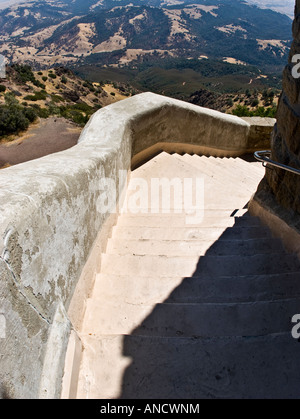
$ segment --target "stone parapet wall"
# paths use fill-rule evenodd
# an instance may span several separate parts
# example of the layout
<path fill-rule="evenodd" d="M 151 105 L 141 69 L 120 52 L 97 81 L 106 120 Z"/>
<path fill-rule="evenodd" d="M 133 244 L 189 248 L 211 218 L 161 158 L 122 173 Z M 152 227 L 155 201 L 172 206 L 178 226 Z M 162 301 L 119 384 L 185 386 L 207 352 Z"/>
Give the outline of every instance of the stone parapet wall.
<path fill-rule="evenodd" d="M 118 168 L 118 155 L 122 154 L 122 150 L 113 146 L 106 150 L 99 149 L 88 144 L 83 144 L 69 150 L 3 170 L 0 175 L 0 228 L 1 232 L 0 253 L 0 312 L 5 320 L 5 336 L 0 341 L 0 385 L 2 393 L 8 397 L 17 398 L 59 397 L 59 381 L 62 377 L 66 344 L 65 335 L 66 329 L 72 330 L 66 314 L 58 323 L 54 321 L 58 308 L 62 306 L 61 314 L 68 311 L 80 277 L 88 260 L 99 231 L 104 245 L 107 234 L 105 230 L 109 217 L 99 212 L 98 201 L 101 191 L 101 178 L 108 177 L 118 182 Z M 53 345 L 55 346 L 55 356 L 47 371 L 44 370 L 44 359 Z M 92 285 L 93 276 L 81 278 L 85 285 L 80 288 L 87 291 L 81 298 L 86 298 Z M 55 343 L 51 341 L 52 337 L 58 335 L 54 329 L 63 326 L 65 338 Z M 56 368 L 61 373 L 57 383 L 47 381 L 47 377 Z M 77 304 L 77 310 L 72 311 L 72 323 L 76 324 L 77 318 L 81 313 Z"/>

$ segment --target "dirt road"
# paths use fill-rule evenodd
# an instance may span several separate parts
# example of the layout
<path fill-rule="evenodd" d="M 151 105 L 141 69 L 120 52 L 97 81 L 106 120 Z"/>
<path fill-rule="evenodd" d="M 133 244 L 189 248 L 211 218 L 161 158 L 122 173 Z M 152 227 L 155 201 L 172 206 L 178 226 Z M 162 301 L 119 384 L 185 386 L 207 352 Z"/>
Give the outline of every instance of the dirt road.
<path fill-rule="evenodd" d="M 0 144 L 0 168 L 6 165 L 13 165 L 38 158 L 43 156 L 70 148 L 76 144 L 82 129 L 71 122 L 63 118 L 51 117 L 47 119 L 42 119 L 37 123 L 31 126 L 24 135 L 11 142 Z"/>

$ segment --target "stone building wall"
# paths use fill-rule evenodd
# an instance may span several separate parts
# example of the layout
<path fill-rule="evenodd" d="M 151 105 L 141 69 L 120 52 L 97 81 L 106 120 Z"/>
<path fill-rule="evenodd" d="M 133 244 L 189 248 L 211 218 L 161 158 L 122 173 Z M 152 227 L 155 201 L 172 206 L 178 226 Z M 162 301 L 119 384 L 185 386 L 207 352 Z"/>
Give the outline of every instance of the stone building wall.
<path fill-rule="evenodd" d="M 271 143 L 272 153 L 271 159 L 299 169 L 300 167 L 300 67 L 297 63 L 295 55 L 300 54 L 300 0 L 296 0 L 295 11 L 295 17 L 292 28 L 294 39 L 291 48 L 288 63 L 283 72 L 282 92 L 277 113 L 277 122 L 273 130 Z M 275 168 L 267 168 L 265 177 L 261 183 L 254 199 L 268 209 L 287 222 L 287 224 L 294 227 L 300 231 L 300 177 L 284 170 Z"/>

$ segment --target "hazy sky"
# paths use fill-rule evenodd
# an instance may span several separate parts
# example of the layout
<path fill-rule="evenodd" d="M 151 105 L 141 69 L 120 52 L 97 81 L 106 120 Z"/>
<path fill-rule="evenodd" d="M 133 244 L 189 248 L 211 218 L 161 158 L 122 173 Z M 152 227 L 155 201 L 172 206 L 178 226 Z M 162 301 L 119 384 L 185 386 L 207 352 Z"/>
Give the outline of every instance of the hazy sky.
<path fill-rule="evenodd" d="M 4 8 L 10 6 L 12 4 L 23 1 L 24 0 L 0 0 L 0 8 Z"/>
<path fill-rule="evenodd" d="M 277 10 L 293 15 L 294 6 L 295 4 L 295 0 L 248 0 L 250 4 L 251 3 L 254 3 L 262 5 L 266 5 L 268 7 L 272 7 L 276 8 L 277 5 Z M 12 4 L 24 1 L 25 0 L 0 0 L 0 8 L 3 8 L 8 6 Z"/>
<path fill-rule="evenodd" d="M 282 13 L 285 13 L 292 17 L 294 16 L 294 12 L 295 0 L 245 0 L 251 3 L 253 3 L 263 7 L 274 8 L 274 10 L 278 11 Z"/>

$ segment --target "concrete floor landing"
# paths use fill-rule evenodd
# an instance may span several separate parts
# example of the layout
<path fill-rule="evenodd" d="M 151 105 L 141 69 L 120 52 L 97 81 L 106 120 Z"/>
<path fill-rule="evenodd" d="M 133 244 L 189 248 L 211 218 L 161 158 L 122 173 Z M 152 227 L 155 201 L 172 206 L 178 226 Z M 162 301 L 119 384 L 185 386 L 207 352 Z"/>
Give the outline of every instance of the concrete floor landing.
<path fill-rule="evenodd" d="M 80 336 L 84 346 L 77 393 L 77 398 L 180 399 L 219 398 L 292 398 L 300 396 L 300 345 L 291 335 L 291 317 L 300 312 L 299 261 L 295 256 L 287 253 L 278 239 L 273 238 L 269 230 L 247 212 L 247 204 L 264 174 L 262 165 L 240 159 L 216 158 L 162 153 L 132 172 L 126 203 L 141 209 L 138 213 L 128 212 L 120 215 L 102 258 L 101 272 L 97 276 L 93 292 L 88 302 Z M 149 197 L 152 178 L 178 180 L 190 179 L 186 184 L 186 193 L 170 195 L 170 205 L 157 196 Z M 194 224 L 186 221 L 191 214 L 197 195 L 199 215 Z M 141 199 L 136 185 L 148 185 L 148 199 Z"/>

